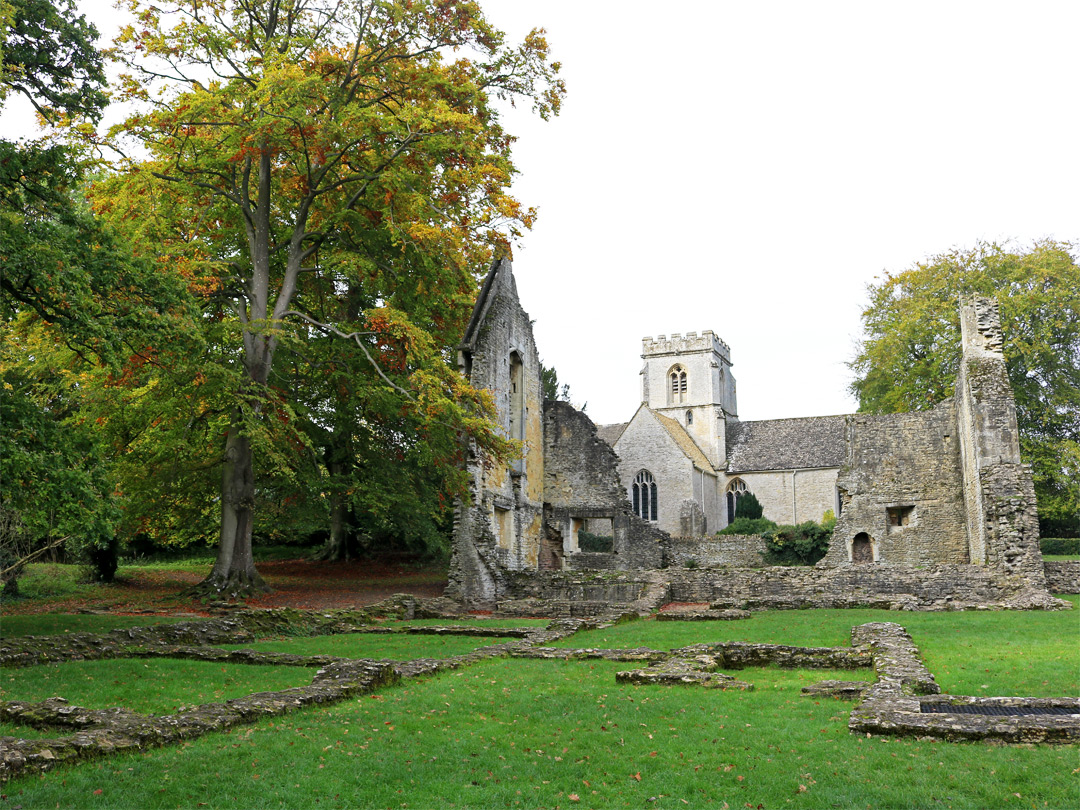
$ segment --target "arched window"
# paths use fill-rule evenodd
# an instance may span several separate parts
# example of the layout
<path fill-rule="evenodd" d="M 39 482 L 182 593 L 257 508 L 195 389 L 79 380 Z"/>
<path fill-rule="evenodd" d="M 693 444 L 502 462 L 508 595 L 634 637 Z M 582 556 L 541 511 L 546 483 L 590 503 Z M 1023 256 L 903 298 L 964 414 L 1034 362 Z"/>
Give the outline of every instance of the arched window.
<path fill-rule="evenodd" d="M 750 491 L 742 479 L 736 478 L 731 481 L 728 485 L 726 494 L 728 517 L 728 524 L 732 523 L 735 518 L 735 513 L 738 499 Z"/>
<path fill-rule="evenodd" d="M 686 425 L 690 425 L 693 424 L 693 411 L 688 410 L 685 414 Z"/>
<path fill-rule="evenodd" d="M 658 520 L 658 497 L 657 486 L 651 473 L 642 469 L 635 478 L 632 487 L 632 500 L 634 513 L 639 517 L 645 520 L 654 521 Z"/>
<path fill-rule="evenodd" d="M 669 373 L 670 389 L 670 404 L 679 404 L 686 401 L 687 387 L 687 373 L 682 365 L 674 365 Z"/>

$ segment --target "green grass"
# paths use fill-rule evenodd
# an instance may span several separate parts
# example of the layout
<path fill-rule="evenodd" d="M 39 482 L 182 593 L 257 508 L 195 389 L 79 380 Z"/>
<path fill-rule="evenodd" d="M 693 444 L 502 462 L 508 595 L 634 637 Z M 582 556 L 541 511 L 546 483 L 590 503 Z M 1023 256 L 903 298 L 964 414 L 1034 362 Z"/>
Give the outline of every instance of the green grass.
<path fill-rule="evenodd" d="M 387 626 L 440 626 L 457 625 L 471 627 L 494 627 L 498 628 L 535 627 L 543 628 L 550 624 L 551 619 L 519 619 L 515 618 L 507 619 L 479 618 L 465 617 L 464 618 L 420 619 L 387 622 Z"/>
<path fill-rule="evenodd" d="M 1080 554 L 1044 554 L 1042 559 L 1049 561 L 1073 561 L 1080 560 Z"/>
<path fill-rule="evenodd" d="M 141 713 L 167 714 L 176 711 L 179 706 L 223 701 L 261 691 L 273 691 L 311 683 L 315 671 L 309 668 L 236 665 L 197 661 L 165 659 L 124 659 L 120 660 L 84 661 L 0 670 L 0 699 L 37 702 L 55 696 L 66 698 L 71 704 L 94 709 L 122 706 Z"/>
<path fill-rule="evenodd" d="M 26 739 L 32 739 L 49 738 L 58 736 L 69 733 L 68 731 L 54 730 L 47 730 L 37 729 L 32 727 L 4 722 L 0 722 L 0 737 L 4 736 L 8 736 Z"/>
<path fill-rule="evenodd" d="M 1003 807 L 1072 808 L 1080 795 L 1080 753 L 1077 746 L 995 746 L 862 737 L 847 733 L 848 702 L 800 697 L 800 686 L 825 678 L 870 679 L 870 672 L 745 669 L 736 674 L 757 687 L 750 693 L 615 684 L 614 673 L 632 665 L 599 661 L 574 662 L 496 659 L 324 708 L 308 710 L 176 746 L 62 768 L 13 780 L 5 786 L 9 806 L 63 808 L 239 807 L 714 807 L 815 808 Z M 851 625 L 872 620 L 898 621 L 910 630 L 942 687 L 960 694 L 1069 695 L 1080 689 L 1080 612 L 891 613 L 880 611 L 788 611 L 757 614 L 748 621 L 720 623 L 637 622 L 578 635 L 563 645 L 673 647 L 700 641 L 747 640 L 829 646 L 847 644 Z M 405 642 L 413 655 L 430 642 L 483 642 L 461 637 L 355 635 L 270 642 L 314 645 L 324 652 L 330 642 Z M 100 662 L 103 678 L 128 680 L 118 661 Z M 174 674 L 170 695 L 192 687 L 201 678 Z M 249 675 L 258 668 L 235 667 L 250 691 L 266 687 Z"/>
<path fill-rule="evenodd" d="M 33 614 L 29 615 L 9 615 L 0 617 L 0 637 L 6 638 L 29 635 L 53 635 L 69 633 L 103 633 L 118 628 L 139 627 L 157 624 L 178 622 L 187 620 L 181 618 L 143 615 L 139 616 L 82 614 Z"/>
<path fill-rule="evenodd" d="M 83 573 L 79 566 L 54 563 L 28 564 L 18 580 L 20 596 L 18 601 L 29 600 L 48 600 L 88 596 L 96 593 L 101 585 L 82 581 Z"/>
<path fill-rule="evenodd" d="M 221 645 L 226 649 L 249 649 L 267 652 L 277 652 L 304 655 L 324 654 L 349 658 L 386 658 L 398 660 L 406 660 L 424 657 L 441 658 L 468 653 L 481 646 L 505 642 L 509 639 L 462 636 L 440 636 L 393 634 L 344 634 L 340 635 L 305 637 L 285 637 L 259 641 L 251 644 Z"/>
<path fill-rule="evenodd" d="M 743 672 L 758 688 L 750 693 L 615 684 L 614 675 L 625 663 L 495 660 L 330 707 L 292 715 L 176 746 L 16 779 L 4 788 L 11 806 L 100 808 L 215 807 L 679 807 L 840 807 L 1071 807 L 1076 797 L 1076 747 L 995 747 L 864 738 L 846 732 L 849 703 L 800 697 L 800 686 L 841 673 L 763 669 Z"/>

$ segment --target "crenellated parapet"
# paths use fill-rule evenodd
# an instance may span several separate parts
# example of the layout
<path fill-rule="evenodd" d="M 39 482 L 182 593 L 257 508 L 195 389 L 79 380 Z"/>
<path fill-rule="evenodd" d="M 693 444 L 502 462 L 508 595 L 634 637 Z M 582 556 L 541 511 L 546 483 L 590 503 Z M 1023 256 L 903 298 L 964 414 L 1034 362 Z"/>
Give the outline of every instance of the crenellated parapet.
<path fill-rule="evenodd" d="M 692 331 L 685 334 L 673 333 L 669 336 L 661 334 L 654 338 L 648 335 L 642 339 L 642 354 L 643 358 L 667 355 L 674 355 L 712 352 L 721 356 L 730 364 L 731 352 L 730 347 L 711 330 L 707 330 L 699 333 Z"/>

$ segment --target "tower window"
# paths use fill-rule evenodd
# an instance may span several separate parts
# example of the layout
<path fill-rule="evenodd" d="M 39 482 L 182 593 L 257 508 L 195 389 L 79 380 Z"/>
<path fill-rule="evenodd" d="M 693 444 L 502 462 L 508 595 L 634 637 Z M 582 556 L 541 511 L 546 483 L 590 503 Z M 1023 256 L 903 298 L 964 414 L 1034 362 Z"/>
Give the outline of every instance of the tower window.
<path fill-rule="evenodd" d="M 631 489 L 633 510 L 636 515 L 644 520 L 653 521 L 658 520 L 658 491 L 654 478 L 650 472 L 643 470 L 636 475 Z"/>
<path fill-rule="evenodd" d="M 674 365 L 669 373 L 670 386 L 671 404 L 678 404 L 686 401 L 687 387 L 687 374 L 684 368 L 680 365 Z"/>
<path fill-rule="evenodd" d="M 685 415 L 686 424 L 689 425 L 693 424 L 693 412 L 688 410 Z"/>

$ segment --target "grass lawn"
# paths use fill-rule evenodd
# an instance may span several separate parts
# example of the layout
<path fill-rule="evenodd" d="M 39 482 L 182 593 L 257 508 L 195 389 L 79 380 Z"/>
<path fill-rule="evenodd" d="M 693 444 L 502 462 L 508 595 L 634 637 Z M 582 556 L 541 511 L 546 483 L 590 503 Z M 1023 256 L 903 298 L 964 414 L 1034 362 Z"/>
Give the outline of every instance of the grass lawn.
<path fill-rule="evenodd" d="M 67 614 L 52 614 L 8 615 L 0 617 L 0 637 L 6 638 L 29 635 L 53 635 L 69 633 L 103 633 L 117 628 L 140 627 L 163 623 L 185 621 L 185 619 L 172 617 L 127 615 Z"/>
<path fill-rule="evenodd" d="M 757 687 L 750 693 L 615 684 L 614 673 L 628 664 L 496 659 L 325 708 L 308 710 L 174 746 L 15 779 L 3 788 L 10 806 L 62 808 L 243 807 L 684 807 L 777 808 L 1000 807 L 1073 808 L 1080 797 L 1080 750 L 1075 746 L 1012 747 L 869 738 L 848 734 L 846 723 L 851 703 L 800 697 L 799 687 L 824 678 L 871 679 L 872 673 L 758 669 L 738 673 Z M 564 645 L 673 647 L 692 642 L 731 639 L 819 645 L 846 645 L 851 625 L 872 620 L 898 621 L 910 630 L 944 689 L 965 694 L 1076 695 L 1080 682 L 1080 612 L 890 613 L 882 611 L 777 611 L 727 623 L 636 622 L 576 636 Z M 483 639 L 410 636 L 399 639 L 414 645 L 450 641 L 481 643 Z M 331 638 L 285 639 L 279 643 L 330 643 Z M 191 688 L 190 677 L 168 688 L 172 695 Z M 113 672 L 126 661 L 92 662 Z M 227 667 L 244 678 L 257 667 Z M 368 636 L 372 640 L 398 641 L 398 636 Z"/>
<path fill-rule="evenodd" d="M 101 808 L 128 807 L 339 807 L 724 807 L 893 807 L 1071 807 L 1077 791 L 1076 747 L 1013 748 L 875 739 L 849 735 L 845 725 L 850 703 L 801 698 L 800 686 L 842 673 L 764 669 L 744 673 L 757 687 L 750 693 L 615 684 L 614 675 L 625 663 L 495 660 L 341 704 L 195 740 L 188 745 L 110 759 L 15 780 L 4 788 L 11 806 Z"/>
<path fill-rule="evenodd" d="M 122 706 L 141 713 L 169 714 L 177 710 L 179 706 L 221 701 L 244 696 L 254 692 L 279 690 L 311 683 L 315 671 L 309 668 L 244 665 L 174 659 L 122 659 L 118 660 L 78 661 L 0 670 L 0 698 L 7 700 L 39 701 L 56 696 L 66 698 L 71 704 L 94 709 Z"/>

